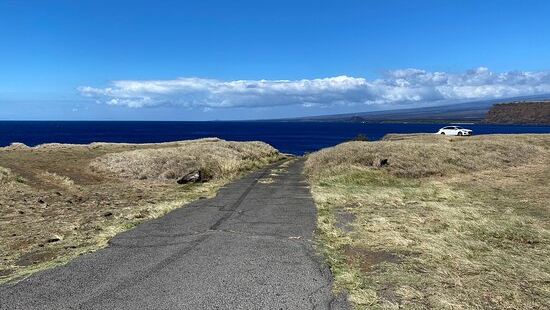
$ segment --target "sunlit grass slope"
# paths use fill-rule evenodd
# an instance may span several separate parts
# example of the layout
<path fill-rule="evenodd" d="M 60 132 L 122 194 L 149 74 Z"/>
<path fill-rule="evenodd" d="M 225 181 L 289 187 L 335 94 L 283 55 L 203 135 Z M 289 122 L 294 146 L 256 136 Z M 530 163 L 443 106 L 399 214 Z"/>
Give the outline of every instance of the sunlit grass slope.
<path fill-rule="evenodd" d="M 35 271 L 66 262 L 78 255 L 103 247 L 115 234 L 128 229 L 145 220 L 160 216 L 195 199 L 213 196 L 220 187 L 247 171 L 262 167 L 281 158 L 279 152 L 267 144 L 259 142 L 230 142 L 217 139 L 196 140 L 156 144 L 116 144 L 96 143 L 89 145 L 73 145 L 51 144 L 30 148 L 20 144 L 0 149 L 0 226 L 0 283 L 25 276 Z M 208 174 L 210 182 L 184 185 L 177 184 L 176 179 L 194 170 L 200 170 Z"/>
<path fill-rule="evenodd" d="M 319 243 L 335 275 L 337 290 L 346 290 L 357 309 L 548 309 L 550 305 L 550 135 L 494 135 L 457 138 L 434 136 L 393 136 L 381 142 L 349 142 L 311 154 L 306 162 L 306 170 L 312 185 L 312 192 L 319 209 Z"/>

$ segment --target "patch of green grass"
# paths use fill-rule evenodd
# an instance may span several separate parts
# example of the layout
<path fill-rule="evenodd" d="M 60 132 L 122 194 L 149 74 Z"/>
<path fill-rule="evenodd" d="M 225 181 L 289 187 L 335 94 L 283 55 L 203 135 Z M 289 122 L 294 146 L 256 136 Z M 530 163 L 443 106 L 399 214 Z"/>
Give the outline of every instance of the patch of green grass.
<path fill-rule="evenodd" d="M 384 170 L 380 169 L 381 170 L 371 170 L 367 171 L 357 170 L 353 170 L 348 173 L 343 173 L 330 177 L 329 176 L 319 183 L 326 186 L 344 186 L 375 187 L 413 187 L 418 186 L 418 183 L 413 180 L 408 180 L 396 177 L 391 175 Z"/>

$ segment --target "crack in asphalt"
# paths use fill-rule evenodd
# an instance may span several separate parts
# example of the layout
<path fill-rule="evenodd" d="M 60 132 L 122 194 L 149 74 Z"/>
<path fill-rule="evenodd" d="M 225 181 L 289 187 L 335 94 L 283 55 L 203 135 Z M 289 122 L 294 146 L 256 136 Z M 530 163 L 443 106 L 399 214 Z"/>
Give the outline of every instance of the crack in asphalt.
<path fill-rule="evenodd" d="M 118 291 L 126 289 L 131 287 L 149 277 L 153 274 L 161 270 L 167 266 L 172 263 L 178 258 L 186 254 L 191 251 L 201 243 L 208 238 L 208 235 L 203 235 L 197 240 L 193 241 L 189 247 L 182 248 L 181 250 L 170 256 L 162 260 L 148 269 L 144 271 L 137 272 L 137 274 L 125 278 L 116 285 L 108 288 L 109 292 L 105 288 L 101 293 L 86 299 L 85 301 L 79 304 L 77 309 L 86 309 L 86 304 L 91 306 L 96 303 L 101 299 L 107 297 L 105 296 L 114 294 L 113 290 L 114 291 Z"/>
<path fill-rule="evenodd" d="M 162 260 L 147 270 L 138 272 L 138 274 L 126 278 L 117 285 L 101 292 L 101 293 L 88 299 L 79 305 L 80 310 L 84 305 L 92 303 L 98 299 L 104 298 L 106 294 L 108 295 L 112 294 L 112 291 L 117 291 L 129 288 L 134 285 L 166 267 L 176 259 L 186 254 L 192 250 L 207 239 L 211 235 L 204 232 L 199 235 L 198 240 L 187 242 L 191 245 L 182 249 Z M 214 231 L 225 221 L 231 216 L 244 200 L 257 183 L 260 178 L 267 174 L 267 169 L 264 170 L 260 176 L 255 178 L 242 194 L 239 197 L 235 203 L 228 209 L 231 211 L 225 214 L 215 223 L 208 230 Z"/>
<path fill-rule="evenodd" d="M 265 176 L 269 170 L 268 169 L 264 169 L 264 170 L 260 176 L 254 179 L 254 181 L 247 187 L 245 191 L 231 207 L 226 210 L 230 211 L 225 214 L 215 223 L 210 227 L 210 230 L 215 230 L 224 222 L 232 216 L 237 208 L 241 205 L 244 200 L 252 190 L 259 180 Z"/>

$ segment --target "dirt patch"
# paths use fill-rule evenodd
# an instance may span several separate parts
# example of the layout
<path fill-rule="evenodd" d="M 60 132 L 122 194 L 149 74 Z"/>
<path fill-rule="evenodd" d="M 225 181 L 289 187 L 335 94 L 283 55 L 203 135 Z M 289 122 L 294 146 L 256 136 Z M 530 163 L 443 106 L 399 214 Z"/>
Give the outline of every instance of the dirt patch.
<path fill-rule="evenodd" d="M 339 229 L 347 233 L 353 231 L 353 227 L 352 225 L 355 220 L 356 220 L 357 216 L 353 213 L 345 209 L 340 209 L 336 211 L 335 215 L 336 219 L 335 226 Z"/>
<path fill-rule="evenodd" d="M 3 269 L 1 270 L 0 271 L 0 277 L 5 277 L 10 275 L 15 271 L 11 269 Z"/>
<path fill-rule="evenodd" d="M 33 252 L 22 255 L 15 263 L 16 265 L 21 266 L 29 266 L 47 261 L 49 261 L 55 258 L 56 254 L 54 252 L 50 251 L 36 251 L 38 252 Z"/>
<path fill-rule="evenodd" d="M 394 304 L 401 304 L 402 299 L 396 291 L 395 287 L 391 286 L 384 286 L 383 288 L 377 291 L 377 295 L 381 298 L 385 300 Z"/>
<path fill-rule="evenodd" d="M 382 251 L 372 251 L 359 247 L 352 246 L 350 245 L 346 245 L 343 252 L 346 257 L 347 264 L 358 266 L 363 272 L 368 272 L 374 270 L 375 266 L 379 264 L 384 262 L 398 264 L 402 262 L 402 258 L 398 254 Z"/>

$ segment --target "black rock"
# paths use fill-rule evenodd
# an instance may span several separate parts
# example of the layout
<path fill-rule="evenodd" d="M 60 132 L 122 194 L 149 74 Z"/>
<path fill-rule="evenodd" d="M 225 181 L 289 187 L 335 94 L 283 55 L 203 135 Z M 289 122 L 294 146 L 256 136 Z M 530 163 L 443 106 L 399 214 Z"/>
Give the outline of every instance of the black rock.
<path fill-rule="evenodd" d="M 201 172 L 200 170 L 198 171 L 194 171 L 187 174 L 177 180 L 178 185 L 179 184 L 182 184 L 193 183 L 201 181 Z"/>

